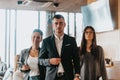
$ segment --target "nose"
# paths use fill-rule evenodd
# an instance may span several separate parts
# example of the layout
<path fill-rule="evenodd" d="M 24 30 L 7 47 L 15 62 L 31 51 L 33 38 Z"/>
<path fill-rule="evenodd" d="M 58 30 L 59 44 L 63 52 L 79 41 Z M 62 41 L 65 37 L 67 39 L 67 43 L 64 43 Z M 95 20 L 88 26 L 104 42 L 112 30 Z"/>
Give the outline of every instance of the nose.
<path fill-rule="evenodd" d="M 36 42 L 37 38 L 37 37 L 35 37 L 34 39 Z"/>

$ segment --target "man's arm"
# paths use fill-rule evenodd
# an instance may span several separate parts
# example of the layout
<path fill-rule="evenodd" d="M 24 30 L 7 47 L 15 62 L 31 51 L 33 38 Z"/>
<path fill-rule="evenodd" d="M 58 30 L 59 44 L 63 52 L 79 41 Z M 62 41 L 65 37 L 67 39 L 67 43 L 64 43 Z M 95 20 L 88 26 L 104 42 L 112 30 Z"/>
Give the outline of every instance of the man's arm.
<path fill-rule="evenodd" d="M 75 70 L 75 74 L 80 74 L 80 58 L 78 53 L 78 49 L 75 39 L 73 41 L 73 61 Z"/>
<path fill-rule="evenodd" d="M 78 48 L 75 40 L 74 38 L 73 45 L 73 59 L 74 67 L 75 71 L 74 80 L 80 80 L 80 59 L 78 51 Z"/>
<path fill-rule="evenodd" d="M 50 66 L 50 59 L 48 57 L 48 50 L 47 52 L 45 41 L 43 39 L 42 45 L 40 51 L 39 60 L 39 64 L 43 66 Z"/>

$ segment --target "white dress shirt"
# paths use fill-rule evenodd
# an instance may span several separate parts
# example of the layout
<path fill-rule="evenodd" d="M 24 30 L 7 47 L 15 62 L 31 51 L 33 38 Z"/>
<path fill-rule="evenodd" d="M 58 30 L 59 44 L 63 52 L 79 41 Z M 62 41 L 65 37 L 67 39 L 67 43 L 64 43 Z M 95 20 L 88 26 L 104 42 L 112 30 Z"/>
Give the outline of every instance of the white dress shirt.
<path fill-rule="evenodd" d="M 61 56 L 61 52 L 63 40 L 63 36 L 65 35 L 62 35 L 59 39 L 55 34 L 55 41 L 57 49 L 59 56 Z M 61 61 L 58 67 L 58 74 L 60 72 L 64 72 L 63 65 L 62 67 Z"/>

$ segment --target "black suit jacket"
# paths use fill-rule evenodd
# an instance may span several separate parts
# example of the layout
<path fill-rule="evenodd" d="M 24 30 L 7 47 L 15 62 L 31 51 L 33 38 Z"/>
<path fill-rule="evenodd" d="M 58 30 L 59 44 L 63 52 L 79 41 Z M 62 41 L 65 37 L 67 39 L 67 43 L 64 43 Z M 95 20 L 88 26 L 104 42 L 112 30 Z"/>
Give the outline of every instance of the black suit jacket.
<path fill-rule="evenodd" d="M 58 64 L 57 66 L 51 65 L 49 63 L 49 59 L 52 58 L 56 58 L 61 57 L 61 62 L 63 66 L 67 80 L 73 80 L 74 76 L 74 73 L 78 73 L 78 74 L 80 73 L 79 54 L 78 56 L 77 45 L 75 39 L 73 37 L 69 37 L 69 36 L 65 34 L 63 38 L 62 48 L 61 52 L 61 56 L 59 56 L 56 46 L 55 42 L 55 38 L 54 35 L 51 36 L 43 40 L 42 45 L 40 52 L 40 58 L 39 56 L 40 65 L 42 65 L 46 66 L 46 76 L 45 80 L 54 80 L 57 72 L 58 70 Z"/>

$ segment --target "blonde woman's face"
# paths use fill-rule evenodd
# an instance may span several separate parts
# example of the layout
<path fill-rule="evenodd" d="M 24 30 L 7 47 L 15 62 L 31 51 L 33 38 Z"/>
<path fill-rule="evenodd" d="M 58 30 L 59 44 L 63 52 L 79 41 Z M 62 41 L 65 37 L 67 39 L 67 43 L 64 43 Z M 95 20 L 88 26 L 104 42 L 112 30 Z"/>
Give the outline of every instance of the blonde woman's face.
<path fill-rule="evenodd" d="M 88 28 L 87 30 L 86 28 L 85 35 L 85 39 L 88 40 L 92 40 L 94 35 L 94 31 L 93 33 L 92 29 Z"/>
<path fill-rule="evenodd" d="M 39 45 L 42 40 L 42 37 L 39 32 L 34 32 L 32 35 L 32 44 L 36 46 L 40 46 Z"/>

